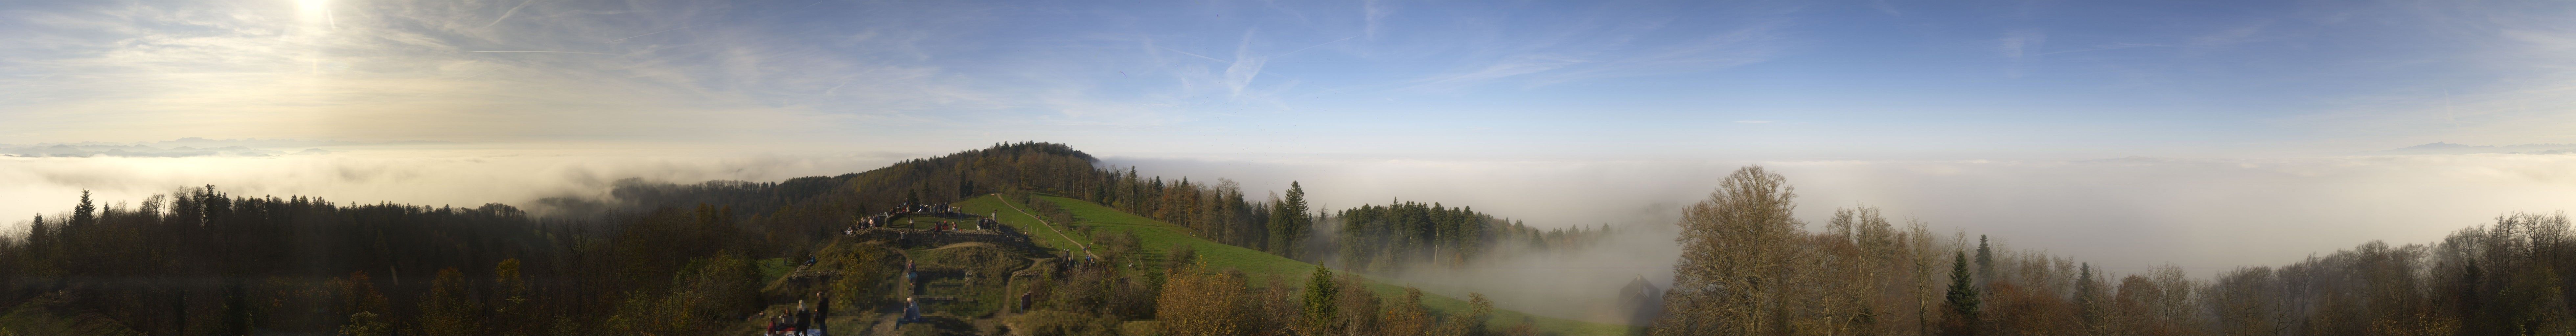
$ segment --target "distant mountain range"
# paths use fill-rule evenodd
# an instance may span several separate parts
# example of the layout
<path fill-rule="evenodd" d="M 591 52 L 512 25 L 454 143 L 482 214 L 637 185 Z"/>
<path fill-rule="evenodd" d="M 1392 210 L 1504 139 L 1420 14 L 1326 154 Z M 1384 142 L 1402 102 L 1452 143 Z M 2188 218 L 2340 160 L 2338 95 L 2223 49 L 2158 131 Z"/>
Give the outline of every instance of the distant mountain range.
<path fill-rule="evenodd" d="M 97 156 L 120 157 L 192 157 L 215 156 L 244 157 L 263 157 L 291 155 L 288 151 L 257 149 L 239 146 L 200 148 L 184 146 L 169 148 L 162 148 L 140 145 L 78 145 L 56 144 L 48 146 L 36 146 L 0 148 L 0 155 L 23 157 L 93 157 Z M 316 148 L 296 152 L 292 154 L 325 154 L 331 151 Z"/>
<path fill-rule="evenodd" d="M 20 145 L 0 144 L 0 157 L 261 157 L 330 154 L 336 151 L 313 147 L 416 144 L 439 143 L 430 141 L 365 142 L 278 139 L 210 139 L 189 137 L 169 141 L 122 143 L 94 142 L 64 143 L 40 143 L 32 145 Z"/>
<path fill-rule="evenodd" d="M 2525 144 L 2500 146 L 2459 144 L 2443 142 L 2425 144 L 2382 151 L 2377 153 L 2404 154 L 2466 154 L 2489 153 L 2531 154 L 2576 154 L 2576 144 Z"/>

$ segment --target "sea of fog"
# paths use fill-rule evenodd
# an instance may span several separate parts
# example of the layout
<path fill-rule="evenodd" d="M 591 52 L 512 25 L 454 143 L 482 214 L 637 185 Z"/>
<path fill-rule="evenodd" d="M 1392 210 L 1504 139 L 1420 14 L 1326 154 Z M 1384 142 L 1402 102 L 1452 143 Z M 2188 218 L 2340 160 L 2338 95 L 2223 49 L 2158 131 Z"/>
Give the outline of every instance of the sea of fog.
<path fill-rule="evenodd" d="M 1398 280 L 1442 284 L 1436 291 L 1476 291 L 1509 298 L 1504 307 L 1545 312 L 1540 303 L 1608 296 L 1637 277 L 1667 286 L 1676 253 L 1670 227 L 1682 207 L 1705 197 L 1723 175 L 1740 166 L 1758 164 L 1777 170 L 1796 187 L 1798 214 L 1816 229 L 1835 207 L 1880 206 L 1893 220 L 1920 219 L 1942 234 L 1989 235 L 2009 248 L 2040 250 L 2089 262 L 2116 275 L 2172 262 L 2201 277 L 2239 266 L 2278 265 L 2379 239 L 2397 244 L 2424 243 L 2511 211 L 2554 212 L 2576 206 L 2576 154 L 2441 154 L 2233 159 L 2134 158 L 2050 161 L 1744 161 L 1710 160 L 1556 161 L 1323 159 L 1266 160 L 1106 156 L 1103 165 L 1136 167 L 1141 173 L 1198 181 L 1225 178 L 1240 182 L 1256 199 L 1299 181 L 1318 207 L 1340 208 L 1399 199 L 1462 206 L 1544 227 L 1601 226 L 1632 228 L 1594 252 L 1519 260 L 1495 260 L 1465 269 L 1410 273 Z M 633 178 L 684 183 L 719 179 L 761 181 L 862 171 L 928 153 L 669 155 L 460 150 L 341 150 L 307 155 L 165 157 L 0 157 L 0 225 L 10 234 L 20 234 L 31 216 L 66 213 L 84 188 L 105 204 L 129 203 L 157 193 L 210 184 L 236 195 L 311 195 L 345 203 L 385 202 L 466 206 L 497 202 L 525 206 L 540 197 L 603 195 L 615 179 Z"/>

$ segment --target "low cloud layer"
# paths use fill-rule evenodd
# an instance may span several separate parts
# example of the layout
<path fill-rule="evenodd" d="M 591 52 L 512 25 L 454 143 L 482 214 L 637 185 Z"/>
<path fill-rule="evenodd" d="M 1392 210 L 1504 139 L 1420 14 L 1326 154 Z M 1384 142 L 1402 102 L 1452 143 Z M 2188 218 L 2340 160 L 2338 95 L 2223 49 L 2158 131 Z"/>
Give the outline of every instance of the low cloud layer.
<path fill-rule="evenodd" d="M 2423 243 L 2512 211 L 2553 212 L 2576 206 L 2576 154 L 2445 154 L 2233 159 L 2130 158 L 2068 161 L 1515 161 L 1308 159 L 1270 161 L 1108 157 L 1105 165 L 1136 166 L 1144 175 L 1237 180 L 1256 196 L 1299 180 L 1317 205 L 1334 209 L 1398 199 L 1466 206 L 1544 228 L 1609 225 L 1625 229 L 1603 248 L 1573 255 L 1496 260 L 1463 270 L 1414 273 L 1402 279 L 1455 285 L 1434 291 L 1474 291 L 1529 296 L 1504 302 L 1568 302 L 1547 295 L 1605 297 L 1639 276 L 1666 286 L 1675 253 L 1670 226 L 1681 208 L 1706 196 L 1724 174 L 1746 164 L 1760 164 L 1783 173 L 1798 190 L 1799 215 L 1815 230 L 1835 207 L 1880 206 L 1894 219 L 1920 218 L 1944 235 L 1955 230 L 1990 236 L 2012 248 L 2041 250 L 2090 262 L 2115 274 L 2171 262 L 2202 276 L 2240 266 L 2281 264 L 2366 242 Z M 495 202 L 524 206 L 539 197 L 600 195 L 617 179 L 634 178 L 685 183 L 717 179 L 761 181 L 862 171 L 926 153 L 653 155 L 651 149 L 614 154 L 536 149 L 436 149 L 389 146 L 323 147 L 334 153 L 267 157 L 0 157 L 0 210 L 10 231 L 22 230 L 28 215 L 66 212 L 82 189 L 93 190 L 104 203 L 128 202 L 179 188 L 212 184 L 237 195 L 312 195 L 344 203 L 385 202 L 469 206 Z M 1547 313 L 1546 307 L 1506 307 Z"/>
<path fill-rule="evenodd" d="M 776 181 L 797 177 L 835 175 L 877 168 L 918 154 L 777 155 L 750 154 L 736 155 L 694 154 L 682 155 L 572 155 L 543 150 L 343 149 L 327 154 L 268 156 L 123 157 L 113 156 L 65 157 L 0 157 L 0 201 L 0 231 L 18 235 L 34 214 L 55 216 L 72 208 L 81 190 L 89 190 L 104 204 L 132 203 L 150 195 L 209 185 L 236 196 L 316 196 L 343 204 L 390 202 L 423 205 L 475 206 L 487 203 L 503 203 L 533 209 L 534 199 L 559 196 L 603 197 L 616 180 L 628 178 L 684 183 L 714 180 Z"/>
<path fill-rule="evenodd" d="M 1919 217 L 1943 234 L 1958 230 L 1988 235 L 2015 248 L 2042 250 L 2087 261 L 2113 272 L 2130 272 L 2170 262 L 2203 275 L 2241 266 L 2281 264 L 2375 240 L 2401 244 L 2431 242 L 2448 233 L 2511 211 L 2552 212 L 2576 206 L 2576 155 L 2528 154 L 2466 154 L 2308 157 L 2263 159 L 2203 159 L 2133 158 L 2069 161 L 1634 161 L 1568 162 L 1353 160 L 1279 161 L 1111 158 L 1113 164 L 1139 166 L 1142 173 L 1200 178 L 1231 177 L 1257 193 L 1300 180 L 1313 202 L 1336 209 L 1395 198 L 1469 207 L 1543 227 L 1614 225 L 1671 225 L 1682 207 L 1704 198 L 1727 172 L 1746 164 L 1761 164 L 1783 173 L 1798 190 L 1798 215 L 1816 230 L 1835 207 L 1880 206 L 1893 218 Z M 1625 281 L 1636 273 L 1560 272 Z M 1669 266 L 1671 253 L 1657 252 L 1632 257 L 1657 260 Z M 1669 236 L 1630 242 L 1636 244 L 1671 244 Z M 1623 282 L 1586 278 L 1580 282 L 1604 285 Z"/>
<path fill-rule="evenodd" d="M 175 140 L 138 143 L 113 143 L 91 142 L 69 143 L 42 143 L 31 145 L 0 144 L 0 156 L 13 157 L 65 157 L 69 158 L 92 157 L 268 157 L 288 155 L 310 155 L 329 154 L 334 152 L 318 147 L 332 147 L 437 144 L 423 141 L 377 142 L 318 141 L 285 139 L 212 139 L 189 137 Z"/>
<path fill-rule="evenodd" d="M 2479 145 L 2459 144 L 2444 142 L 2436 142 L 2380 152 L 2386 154 L 2469 154 L 2492 153 L 2519 154 L 2576 154 L 2576 144 L 2527 144 L 2498 146 L 2492 145 Z"/>
<path fill-rule="evenodd" d="M 1607 323 L 1633 323 L 1638 301 L 1628 301 L 1627 287 L 1637 281 L 1645 281 L 1658 289 L 1668 288 L 1674 273 L 1672 267 L 1681 249 L 1673 240 L 1678 229 L 1668 225 L 1634 225 L 1614 228 L 1610 234 L 1585 247 L 1548 253 L 1531 253 L 1483 259 L 1465 267 L 1446 267 L 1435 265 L 1417 265 L 1391 277 L 1396 282 L 1453 297 L 1466 297 L 1470 292 L 1488 295 L 1500 308 L 1552 317 Z"/>

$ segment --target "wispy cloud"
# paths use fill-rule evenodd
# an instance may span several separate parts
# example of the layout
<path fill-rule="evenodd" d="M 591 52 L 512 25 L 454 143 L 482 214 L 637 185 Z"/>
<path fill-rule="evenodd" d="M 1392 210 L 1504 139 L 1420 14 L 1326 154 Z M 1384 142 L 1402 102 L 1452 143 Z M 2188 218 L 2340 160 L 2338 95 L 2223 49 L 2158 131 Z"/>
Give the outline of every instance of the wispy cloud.
<path fill-rule="evenodd" d="M 1796 5 L 1756 2 L 1716 10 L 1701 8 L 1696 10 L 1724 13 L 1722 17 L 1681 20 L 1684 15 L 1707 15 L 1701 12 L 1668 11 L 1623 7 L 1616 11 L 1597 11 L 1568 22 L 1503 23 L 1513 20 L 1536 20 L 1516 17 L 1500 19 L 1491 26 L 1477 29 L 1534 29 L 1536 37 L 1504 39 L 1469 44 L 1482 61 L 1455 71 L 1420 78 L 1404 88 L 1417 91 L 1455 91 L 1507 79 L 1518 80 L 1523 89 L 1575 81 L 1707 71 L 1763 62 L 1778 52 L 1779 28 L 1790 24 L 1789 14 L 1799 9 Z"/>
<path fill-rule="evenodd" d="M 757 25 L 703 28 L 684 35 L 667 23 L 787 15 L 795 12 L 683 2 L 543 4 L 533 0 L 486 7 L 414 1 L 332 2 L 325 22 L 277 11 L 288 2 L 163 2 L 126 6 L 106 4 L 0 14 L 47 27 L 0 38 L 0 44 L 46 47 L 1 49 L 12 59 L 0 84 L 44 89 L 0 93 L 10 118 L 31 121 L 0 126 L 3 140 L 127 140 L 175 135 L 506 141 L 591 139 L 678 140 L 671 135 L 698 134 L 701 141 L 811 132 L 791 125 L 816 125 L 841 113 L 904 113 L 932 108 L 990 106 L 999 97 L 972 92 L 971 83 L 914 56 L 840 53 L 841 48 L 866 49 L 878 40 L 848 46 L 801 35 L 765 35 Z M 813 101 L 812 94 L 836 85 L 868 92 Z M 894 23 L 844 29 L 918 31 L 937 28 Z M 864 109 L 827 108 L 839 104 L 869 106 Z"/>
<path fill-rule="evenodd" d="M 1512 58 L 1489 64 L 1482 68 L 1463 73 L 1442 75 L 1425 79 L 1413 88 L 1438 90 L 1453 89 L 1497 79 L 1543 72 L 1559 69 L 1588 62 L 1582 59 L 1561 55 L 1520 55 Z"/>
<path fill-rule="evenodd" d="M 2223 30 L 2193 37 L 2183 44 L 2185 52 L 2190 55 L 2201 55 L 2216 49 L 2249 42 L 2259 38 L 2261 33 L 2269 26 L 2270 22 L 2258 22 L 2234 26 Z"/>
<path fill-rule="evenodd" d="M 2576 23 L 2563 19 L 2576 13 L 2576 5 L 2560 3 L 2533 6 L 2443 2 L 2388 9 L 2399 12 L 2381 20 L 2434 24 L 2443 29 L 2422 29 L 2401 37 L 2460 48 L 2454 53 L 2374 57 L 2373 64 L 2458 64 L 2465 71 L 2486 74 L 2485 80 L 2422 83 L 2346 97 L 2325 109 L 2274 120 L 2279 123 L 2309 127 L 2342 150 L 2363 150 L 2349 147 L 2405 145 L 2440 141 L 2486 143 L 2576 143 L 2576 117 L 2576 60 L 2564 56 L 2576 51 Z M 2264 25 L 2249 25 L 2193 40 L 2207 49 L 2257 38 Z"/>
<path fill-rule="evenodd" d="M 1392 9 L 1386 7 L 1382 0 L 1362 0 L 1360 8 L 1363 19 L 1363 36 L 1373 40 L 1378 38 L 1384 20 L 1392 13 Z"/>
<path fill-rule="evenodd" d="M 494 19 L 491 23 L 487 23 L 483 28 L 488 28 L 501 22 L 506 20 L 513 15 L 530 4 L 537 2 L 537 0 L 526 0 L 517 5 L 505 11 L 498 17 Z"/>
<path fill-rule="evenodd" d="M 1229 63 L 1224 72 L 1224 81 L 1232 97 L 1240 98 L 1243 94 L 1245 87 L 1249 86 L 1258 76 L 1267 57 L 1256 55 L 1252 49 L 1252 41 L 1257 30 L 1247 30 L 1244 34 L 1235 51 L 1234 60 Z"/>
<path fill-rule="evenodd" d="M 2032 56 L 2085 52 L 2115 50 L 2146 47 L 2167 47 L 2169 45 L 2141 43 L 2112 43 L 2092 46 L 2084 48 L 2044 52 L 2035 54 Z"/>
<path fill-rule="evenodd" d="M 2023 29 L 2009 32 L 2003 37 L 1999 39 L 1999 52 L 2013 63 L 2007 66 L 2007 77 L 2018 78 L 2022 76 L 2022 68 L 2021 63 L 2029 56 L 2033 56 L 2033 51 L 2043 48 L 2046 40 L 2046 33 L 2033 29 Z"/>
<path fill-rule="evenodd" d="M 1902 16 L 1905 14 L 1895 6 L 1893 3 L 1887 0 L 1869 0 L 1869 6 L 1873 9 L 1890 16 Z"/>

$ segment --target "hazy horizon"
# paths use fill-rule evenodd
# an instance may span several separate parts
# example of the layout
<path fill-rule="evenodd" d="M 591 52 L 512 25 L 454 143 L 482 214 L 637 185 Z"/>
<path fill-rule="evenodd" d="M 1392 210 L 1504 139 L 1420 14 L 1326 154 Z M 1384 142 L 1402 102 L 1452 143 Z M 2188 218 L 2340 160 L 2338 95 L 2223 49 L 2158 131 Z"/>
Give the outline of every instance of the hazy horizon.
<path fill-rule="evenodd" d="M 1466 206 L 1542 228 L 1671 226 L 1680 208 L 1704 198 L 1724 172 L 1743 165 L 1763 165 L 1782 172 L 1800 192 L 1798 216 L 1816 230 L 1833 209 L 1863 205 L 1883 208 L 1893 217 L 1922 219 L 1939 231 L 1989 235 L 2016 248 L 2045 250 L 2125 273 L 2169 263 L 2204 272 L 2291 262 L 2371 241 L 2426 245 L 2451 232 L 2512 212 L 2548 213 L 2566 210 L 2556 202 L 2576 196 L 2576 155 L 2499 153 L 2425 154 L 2391 151 L 2353 155 L 2255 159 L 2120 158 L 2085 160 L 1612 160 L 1177 157 L 1130 156 L 1078 147 L 1113 167 L 1134 167 L 1148 177 L 1237 180 L 1256 199 L 1299 180 L 1320 209 L 1337 209 L 1398 199 Z M 425 144 L 316 146 L 333 153 L 262 156 L 0 158 L 1 195 L 14 200 L 0 210 L 27 213 L 1 223 L 22 231 L 29 215 L 60 216 L 86 188 L 108 205 L 206 183 L 239 195 L 316 196 L 347 204 L 386 202 L 464 207 L 500 202 L 542 212 L 541 197 L 604 197 L 614 181 L 627 178 L 686 184 L 714 180 L 773 182 L 795 177 L 854 173 L 905 160 L 946 154 L 927 152 L 721 154 L 660 149 L 574 150 Z"/>

